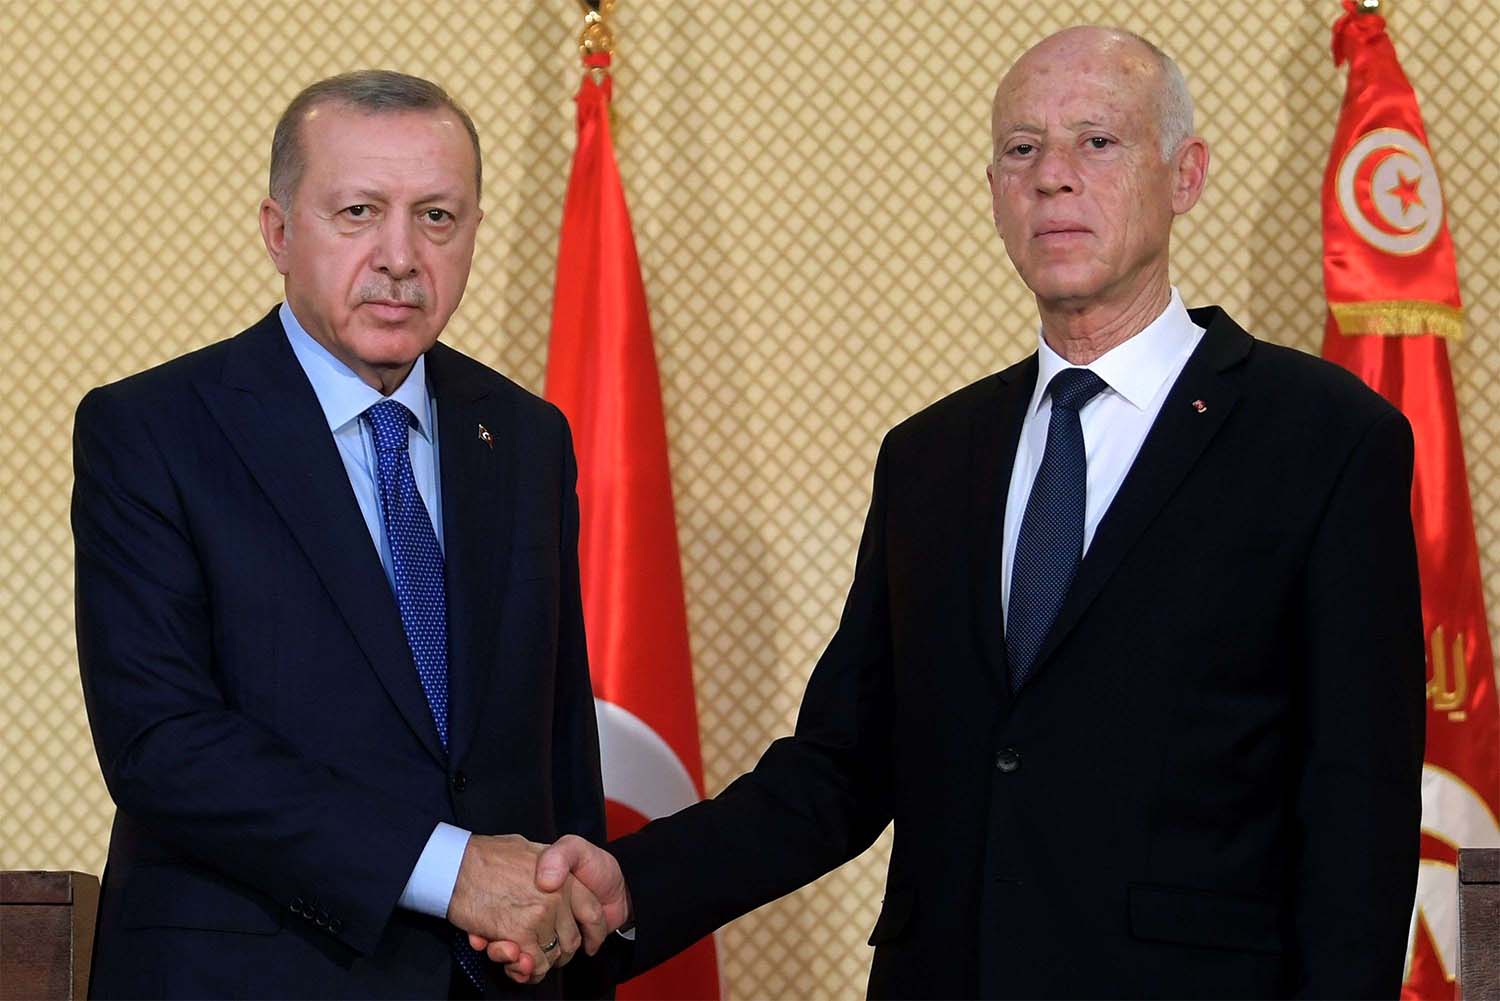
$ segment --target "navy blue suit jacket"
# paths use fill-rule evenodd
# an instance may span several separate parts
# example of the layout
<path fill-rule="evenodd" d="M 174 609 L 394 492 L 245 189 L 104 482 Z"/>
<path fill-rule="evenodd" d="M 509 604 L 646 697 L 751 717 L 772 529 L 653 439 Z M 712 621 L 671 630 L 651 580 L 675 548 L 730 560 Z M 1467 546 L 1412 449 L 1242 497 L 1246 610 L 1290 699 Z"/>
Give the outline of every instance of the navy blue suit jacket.
<path fill-rule="evenodd" d="M 427 371 L 437 402 L 448 596 L 451 744 L 445 754 L 429 714 L 392 594 L 325 419 L 274 312 L 242 334 L 88 394 L 78 409 L 74 436 L 77 624 L 80 670 L 99 762 L 117 809 L 101 898 L 93 987 L 97 996 L 444 996 L 449 989 L 451 929 L 444 921 L 399 909 L 395 904 L 436 821 L 546 841 L 568 832 L 602 838 L 604 812 L 578 584 L 576 473 L 568 428 L 560 412 L 489 369 L 440 344 L 428 352 Z M 554 996 L 600 992 L 581 961 L 534 989 L 492 976 L 491 992 Z"/>

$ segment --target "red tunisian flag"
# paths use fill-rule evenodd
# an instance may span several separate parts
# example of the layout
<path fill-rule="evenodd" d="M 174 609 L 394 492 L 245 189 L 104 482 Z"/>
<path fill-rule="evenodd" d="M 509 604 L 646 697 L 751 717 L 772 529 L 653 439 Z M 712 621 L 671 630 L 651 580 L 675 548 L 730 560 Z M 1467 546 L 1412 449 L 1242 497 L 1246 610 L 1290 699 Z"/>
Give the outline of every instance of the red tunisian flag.
<path fill-rule="evenodd" d="M 1332 29 L 1335 64 L 1350 63 L 1349 81 L 1322 190 L 1325 286 L 1329 305 L 1323 354 L 1357 374 L 1404 412 L 1414 428 L 1416 454 L 1413 508 L 1428 654 L 1427 737 L 1423 783 L 1422 849 L 1403 997 L 1453 999 L 1457 957 L 1456 858 L 1458 847 L 1500 846 L 1500 717 L 1466 471 L 1446 343 L 1462 335 L 1462 314 L 1453 246 L 1446 223 L 1442 193 L 1416 100 L 1379 15 L 1356 11 L 1353 0 L 1344 0 L 1345 14 Z"/>
<path fill-rule="evenodd" d="M 575 439 L 581 521 L 579 550 L 583 605 L 599 728 L 609 833 L 614 838 L 637 829 L 650 819 L 674 812 L 702 798 L 702 766 L 662 403 L 649 317 L 631 224 L 610 136 L 608 54 L 592 55 L 577 98 L 578 140 L 563 214 L 545 395 L 567 414 Z M 718 999 L 719 983 L 714 939 L 710 936 L 674 959 L 620 987 L 619 998 Z"/>

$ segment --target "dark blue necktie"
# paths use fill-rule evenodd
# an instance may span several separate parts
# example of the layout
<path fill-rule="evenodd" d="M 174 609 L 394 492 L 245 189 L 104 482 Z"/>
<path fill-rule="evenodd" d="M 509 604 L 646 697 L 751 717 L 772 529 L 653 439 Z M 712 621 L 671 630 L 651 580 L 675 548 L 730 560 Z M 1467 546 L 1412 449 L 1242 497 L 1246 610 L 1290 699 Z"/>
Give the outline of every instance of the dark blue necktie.
<path fill-rule="evenodd" d="M 417 489 L 409 454 L 409 431 L 414 419 L 412 413 L 398 401 L 385 400 L 369 408 L 364 415 L 373 435 L 377 459 L 377 480 L 383 524 L 391 556 L 394 591 L 403 628 L 433 720 L 444 749 L 448 744 L 448 688 L 446 603 L 443 557 L 426 507 Z M 466 934 L 454 928 L 451 945 L 459 966 L 482 995 L 484 982 L 481 955 L 469 947 Z"/>
<path fill-rule="evenodd" d="M 368 409 L 364 415 L 372 431 L 377 457 L 377 481 L 384 527 L 391 556 L 394 591 L 407 640 L 433 720 L 444 749 L 448 742 L 448 694 L 446 604 L 443 559 L 427 509 L 417 489 L 409 455 L 409 430 L 414 417 L 402 403 L 386 399 Z"/>
<path fill-rule="evenodd" d="M 1059 371 L 1050 382 L 1051 410 L 1045 449 L 1017 535 L 1006 626 L 1006 645 L 1011 691 L 1019 691 L 1030 675 L 1045 638 L 1062 605 L 1081 560 L 1084 536 L 1087 464 L 1079 410 L 1107 385 L 1099 376 L 1086 369 L 1072 368 Z"/>

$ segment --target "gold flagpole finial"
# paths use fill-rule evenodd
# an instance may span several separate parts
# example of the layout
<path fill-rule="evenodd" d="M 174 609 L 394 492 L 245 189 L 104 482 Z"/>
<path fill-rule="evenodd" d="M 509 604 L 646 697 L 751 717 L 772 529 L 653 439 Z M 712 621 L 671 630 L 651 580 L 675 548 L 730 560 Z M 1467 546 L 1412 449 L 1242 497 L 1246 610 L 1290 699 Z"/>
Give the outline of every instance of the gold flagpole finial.
<path fill-rule="evenodd" d="M 591 56 L 612 54 L 614 50 L 614 40 L 612 31 L 607 20 L 614 11 L 616 0 L 577 0 L 585 15 L 585 24 L 579 36 L 578 44 L 581 57 L 586 61 Z"/>

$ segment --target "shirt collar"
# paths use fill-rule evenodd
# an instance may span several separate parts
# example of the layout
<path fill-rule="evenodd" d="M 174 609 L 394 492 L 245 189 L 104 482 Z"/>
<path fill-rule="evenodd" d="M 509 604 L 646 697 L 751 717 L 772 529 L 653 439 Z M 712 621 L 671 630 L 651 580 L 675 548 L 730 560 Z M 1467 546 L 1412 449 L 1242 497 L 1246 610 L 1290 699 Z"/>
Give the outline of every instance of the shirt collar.
<path fill-rule="evenodd" d="M 1144 411 L 1155 398 L 1165 380 L 1172 374 L 1183 354 L 1195 344 L 1200 329 L 1192 321 L 1177 289 L 1173 285 L 1169 302 L 1164 310 L 1145 328 L 1085 366 L 1104 380 L 1108 387 L 1138 410 Z M 1054 351 L 1039 334 L 1038 377 L 1031 404 L 1031 413 L 1037 410 L 1053 377 L 1064 368 L 1075 367 Z"/>
<path fill-rule="evenodd" d="M 418 357 L 409 374 L 398 388 L 387 397 L 369 385 L 307 332 L 292 312 L 288 304 L 284 303 L 279 308 L 279 317 L 294 353 L 309 380 L 331 430 L 336 432 L 357 419 L 370 407 L 388 398 L 402 403 L 415 416 L 417 431 L 431 441 L 429 390 L 425 376 L 425 354 Z"/>

